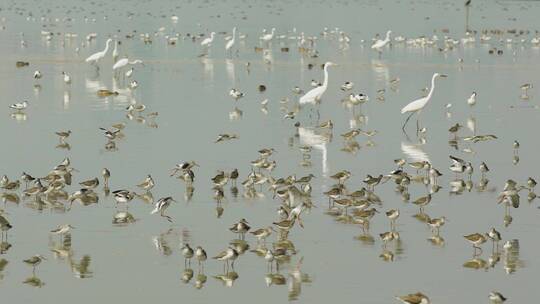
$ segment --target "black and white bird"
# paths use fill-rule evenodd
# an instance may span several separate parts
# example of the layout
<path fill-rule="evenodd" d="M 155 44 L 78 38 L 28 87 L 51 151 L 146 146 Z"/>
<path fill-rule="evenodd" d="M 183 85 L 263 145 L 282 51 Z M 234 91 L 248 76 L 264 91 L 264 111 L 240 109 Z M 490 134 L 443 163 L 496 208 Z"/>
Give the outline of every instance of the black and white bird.
<path fill-rule="evenodd" d="M 244 97 L 245 94 L 234 88 L 229 91 L 229 95 L 234 99 L 237 100 L 243 97 Z"/>
<path fill-rule="evenodd" d="M 135 193 L 128 190 L 122 190 L 124 189 L 120 190 L 113 191 L 113 195 L 116 202 L 119 203 L 128 203 L 135 197 Z"/>
<path fill-rule="evenodd" d="M 26 109 L 28 105 L 28 103 L 26 100 L 20 103 L 16 103 L 9 106 L 9 108 L 10 108 L 17 111 L 22 111 Z"/>
<path fill-rule="evenodd" d="M 41 79 L 42 77 L 42 73 L 38 70 L 36 70 L 33 75 L 33 78 L 37 80 Z"/>
<path fill-rule="evenodd" d="M 169 197 L 160 198 L 155 204 L 155 206 L 154 208 L 151 212 L 151 214 L 156 214 L 154 213 L 160 212 L 160 215 L 166 217 L 170 222 L 171 220 L 169 216 L 164 215 L 165 210 L 170 206 L 171 202 L 176 202 L 173 198 L 169 196 Z"/>

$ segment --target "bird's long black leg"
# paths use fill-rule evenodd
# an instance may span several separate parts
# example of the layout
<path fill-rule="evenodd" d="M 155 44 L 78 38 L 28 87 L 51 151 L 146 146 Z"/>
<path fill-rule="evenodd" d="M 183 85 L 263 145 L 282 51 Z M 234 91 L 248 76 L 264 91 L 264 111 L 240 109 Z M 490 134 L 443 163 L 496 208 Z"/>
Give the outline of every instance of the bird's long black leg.
<path fill-rule="evenodd" d="M 405 122 L 402 127 L 402 130 L 405 131 L 405 127 L 408 122 L 412 116 L 415 112 L 412 112 L 407 118 Z"/>

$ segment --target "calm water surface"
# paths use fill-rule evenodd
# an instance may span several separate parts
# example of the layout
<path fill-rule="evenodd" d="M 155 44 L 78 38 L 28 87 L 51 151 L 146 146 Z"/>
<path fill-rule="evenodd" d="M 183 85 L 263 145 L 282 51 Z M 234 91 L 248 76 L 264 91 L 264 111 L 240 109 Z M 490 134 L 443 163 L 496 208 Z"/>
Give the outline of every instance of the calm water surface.
<path fill-rule="evenodd" d="M 77 190 L 77 182 L 99 176 L 103 167 L 111 169 L 111 189 L 134 189 L 149 173 L 155 178 L 154 198 L 172 195 L 180 202 L 167 209 L 174 223 L 149 214 L 152 204 L 136 198 L 128 207 L 136 222 L 126 226 L 112 225 L 113 216 L 121 209 L 99 189 L 99 203 L 84 207 L 76 202 L 70 211 L 35 210 L 31 199 L 2 205 L 12 226 L 0 258 L 9 262 L 0 273 L 1 298 L 10 303 L 68 303 L 178 301 L 193 303 L 275 303 L 291 301 L 310 303 L 395 303 L 394 296 L 419 291 L 428 294 L 434 303 L 488 303 L 487 294 L 498 289 L 514 303 L 534 303 L 534 288 L 540 272 L 537 259 L 540 231 L 538 201 L 528 202 L 523 192 L 520 208 L 509 210 L 513 222 L 505 227 L 505 210 L 495 199 L 509 177 L 523 184 L 529 176 L 539 178 L 538 148 L 540 48 L 518 42 L 521 38 L 531 40 L 539 26 L 540 5 L 535 1 L 475 1 L 470 12 L 471 29 L 529 30 L 530 34 L 494 36 L 489 43 L 474 42 L 443 53 L 436 47 L 411 47 L 397 43 L 385 50 L 381 60 L 369 47 L 372 36 L 391 28 L 394 35 L 464 38 L 465 12 L 460 1 L 342 1 L 331 4 L 311 1 L 181 1 L 69 1 L 7 1 L 0 4 L 0 95 L 0 134 L 3 143 L 0 173 L 15 179 L 24 171 L 41 177 L 68 155 L 77 171 L 68 193 Z M 227 228 L 243 217 L 258 229 L 276 220 L 278 203 L 266 189 L 255 198 L 245 198 L 242 187 L 236 198 L 226 185 L 223 215 L 218 219 L 210 178 L 219 170 L 239 169 L 243 181 L 262 147 L 275 147 L 273 177 L 314 173 L 312 200 L 318 206 L 303 216 L 304 229 L 296 226 L 289 236 L 297 251 L 279 270 L 287 282 L 267 285 L 268 269 L 263 259 L 248 251 L 234 265 L 238 277 L 230 287 L 213 277 L 223 273 L 222 263 L 209 260 L 204 271 L 208 278 L 202 289 L 196 288 L 197 262 L 192 262 L 194 277 L 188 283 L 181 281 L 185 270 L 179 247 L 182 242 L 203 246 L 212 257 L 236 238 Z M 424 211 L 432 217 L 446 216 L 450 221 L 441 229 L 444 246 L 429 243 L 430 229 L 414 217 L 419 208 L 402 199 L 391 181 L 375 188 L 383 203 L 369 230 L 375 241 L 369 242 L 359 226 L 341 223 L 326 213 L 328 199 L 321 194 L 334 184 L 329 176 L 345 168 L 353 174 L 347 185 L 352 190 L 362 187 L 365 174 L 378 175 L 396 169 L 392 160 L 403 157 L 411 161 L 426 159 L 443 172 L 439 190 Z M 330 84 L 320 108 L 320 122 L 331 118 L 334 123 L 333 138 L 327 143 L 316 142 L 311 153 L 312 167 L 302 166 L 301 145 L 314 144 L 309 136 L 316 119 L 304 109 L 295 120 L 284 120 L 283 107 L 293 108 L 295 85 L 307 90 L 312 79 L 322 81 L 321 63 L 329 60 L 340 64 L 330 69 Z M 519 248 L 502 256 L 496 265 L 476 270 L 462 266 L 472 258 L 472 249 L 462 235 L 486 231 L 493 226 L 500 231 L 504 240 L 518 240 Z M 145 60 L 145 67 L 136 66 L 134 78 L 141 85 L 131 94 L 123 81 L 112 80 L 110 52 L 98 73 L 82 61 L 89 55 L 101 49 L 109 36 L 121 39 L 120 54 Z M 491 167 L 487 189 L 452 193 L 449 153 L 472 162 L 476 170 L 483 160 Z M 275 27 L 280 35 L 294 30 L 319 37 L 316 46 L 320 58 L 303 57 L 297 50 L 296 40 L 276 40 L 269 46 L 274 62 L 267 66 L 255 50 L 261 30 Z M 398 112 L 405 104 L 421 96 L 435 71 L 450 76 L 439 81 L 432 100 L 420 119 L 427 129 L 424 142 L 415 137 L 413 120 L 408 136 L 400 131 L 404 117 Z M 233 26 L 248 37 L 237 44 L 238 54 L 229 59 L 224 51 L 224 34 L 217 34 L 208 58 L 197 58 L 201 48 L 186 33 L 230 32 Z M 449 145 L 448 127 L 458 122 L 464 125 L 475 120 L 477 134 L 496 134 L 497 140 L 472 144 L 461 141 L 457 151 Z M 401 212 L 397 227 L 402 239 L 387 246 L 395 254 L 392 263 L 379 257 L 383 251 L 378 234 L 389 230 L 389 223 L 382 212 L 397 207 Z M 193 196 L 187 201 L 184 183 L 169 176 L 169 169 L 182 160 L 196 160 L 202 167 L 197 168 Z M 370 102 L 353 111 L 340 103 L 346 95 L 338 88 L 347 80 L 355 83 L 354 91 L 370 95 Z M 358 137 L 359 149 L 354 153 L 345 152 L 341 134 L 358 127 L 379 132 L 374 138 Z M 105 150 L 106 139 L 98 128 L 125 121 L 125 138 L 117 141 L 117 152 Z M 39 252 L 48 258 L 35 271 L 44 285 L 38 289 L 22 283 L 33 271 L 21 261 Z M 145 104 L 149 112 L 160 112 L 156 120 L 127 120 L 125 106 L 137 102 Z M 340 28 L 352 38 L 348 48 L 342 48 L 335 37 L 325 39 L 318 34 L 325 28 Z M 65 245 L 47 232 L 63 222 L 77 227 Z M 54 131 L 71 129 L 70 150 L 56 148 L 58 141 Z M 24 115 L 13 116 L 7 105 L 27 99 L 30 105 Z M 212 143 L 218 133 L 237 133 L 240 139 L 220 144 Z M 428 188 L 414 183 L 409 189 L 411 200 L 427 194 Z M 227 95 L 230 88 L 239 88 L 247 96 L 236 102 Z M 528 102 L 521 99 L 520 84 L 533 83 Z M 118 90 L 120 96 L 101 98 L 95 92 L 103 88 Z M 512 141 L 520 140 L 519 163 L 513 164 Z M 473 91 L 478 92 L 477 105 L 471 109 L 465 101 Z M 41 89 L 34 88 L 33 70 L 42 71 Z M 167 45 L 166 36 L 181 34 L 177 45 Z M 486 242 L 481 259 L 490 260 L 491 244 Z M 138 33 L 149 33 L 153 43 L 144 45 Z M 61 71 L 71 74 L 71 87 L 62 82 Z M 42 29 L 56 33 L 50 41 L 40 34 Z M 304 127 L 299 138 L 293 125 L 298 120 Z M 489 48 L 503 49 L 504 55 L 488 55 Z M 384 102 L 376 99 L 378 89 L 386 89 Z M 30 67 L 16 68 L 17 60 L 30 61 Z M 261 111 L 261 100 L 268 98 L 267 114 Z M 86 44 L 85 35 L 96 32 L 97 38 Z M 391 89 L 389 81 L 399 76 L 400 84 Z M 246 237 L 251 249 L 257 246 L 254 237 Z M 63 38 L 63 33 L 78 33 L 77 38 Z M 229 118 L 234 111 L 243 113 L 240 119 Z M 471 181 L 476 185 L 481 179 L 477 171 Z M 461 136 L 471 136 L 471 129 L 463 128 Z M 263 83 L 268 89 L 261 94 L 256 88 Z M 300 270 L 301 280 L 289 275 Z M 124 36 L 136 30 L 133 40 Z M 512 44 L 498 41 L 513 37 Z M 177 24 L 171 21 L 172 14 L 179 17 Z M 21 32 L 27 45 L 21 47 Z M 448 115 L 445 104 L 452 104 Z M 290 52 L 279 51 L 288 45 Z"/>

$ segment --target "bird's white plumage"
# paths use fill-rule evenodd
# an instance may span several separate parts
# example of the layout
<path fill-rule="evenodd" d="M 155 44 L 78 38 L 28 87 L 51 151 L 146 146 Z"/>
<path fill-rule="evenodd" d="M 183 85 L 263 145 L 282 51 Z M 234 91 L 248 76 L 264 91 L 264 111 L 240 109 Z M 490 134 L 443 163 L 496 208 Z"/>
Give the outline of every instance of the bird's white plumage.
<path fill-rule="evenodd" d="M 234 44 L 235 43 L 236 33 L 236 27 L 234 27 L 233 30 L 232 39 L 228 41 L 225 47 L 226 50 L 230 50 Z"/>
<path fill-rule="evenodd" d="M 113 40 L 109 38 L 106 42 L 106 46 L 104 50 L 93 54 L 88 57 L 87 57 L 85 61 L 88 63 L 97 64 L 99 61 L 100 60 L 105 57 L 106 53 L 107 53 L 110 46 L 110 44 L 112 41 Z"/>
<path fill-rule="evenodd" d="M 322 86 L 319 86 L 314 88 L 309 91 L 299 99 L 299 103 L 302 104 L 313 104 L 319 101 L 327 89 L 328 85 L 328 67 L 336 64 L 330 62 L 326 62 L 324 66 L 324 81 Z"/>

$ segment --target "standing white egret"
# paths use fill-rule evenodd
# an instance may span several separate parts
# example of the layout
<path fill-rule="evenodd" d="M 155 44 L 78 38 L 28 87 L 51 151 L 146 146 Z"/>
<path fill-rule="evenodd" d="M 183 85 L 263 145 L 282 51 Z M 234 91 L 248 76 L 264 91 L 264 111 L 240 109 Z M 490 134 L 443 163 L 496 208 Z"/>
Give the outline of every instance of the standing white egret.
<path fill-rule="evenodd" d="M 212 42 L 213 42 L 215 36 L 215 32 L 211 32 L 210 37 L 208 37 L 201 41 L 200 45 L 203 47 L 210 47 Z"/>
<path fill-rule="evenodd" d="M 115 41 L 115 43 L 112 55 L 113 57 L 113 62 L 116 63 L 119 57 L 119 53 L 118 48 L 119 42 L 117 41 Z"/>
<path fill-rule="evenodd" d="M 232 50 L 231 49 L 233 46 L 235 42 L 236 34 L 236 27 L 234 27 L 232 32 L 232 36 L 231 40 L 230 40 L 227 42 L 225 47 L 226 51 Z"/>
<path fill-rule="evenodd" d="M 435 72 L 432 77 L 431 84 L 431 88 L 427 96 L 416 100 L 408 104 L 400 110 L 402 114 L 406 113 L 410 113 L 401 129 L 404 131 L 406 125 L 413 114 L 417 113 L 419 117 L 422 110 L 427 104 L 430 100 L 432 96 L 434 89 L 435 83 L 435 79 L 439 77 L 447 77 L 447 75 L 440 74 Z M 418 134 L 419 127 L 418 116 L 417 119 L 417 132 Z"/>
<path fill-rule="evenodd" d="M 113 71 L 116 72 L 129 65 L 133 65 L 140 64 L 144 66 L 144 64 L 142 60 L 140 60 L 128 61 L 130 60 L 126 57 L 117 61 L 113 66 Z"/>
<path fill-rule="evenodd" d="M 113 40 L 109 38 L 106 42 L 106 46 L 104 50 L 99 52 L 95 53 L 87 58 L 86 57 L 86 62 L 96 66 L 99 70 L 99 68 L 98 64 L 100 60 L 104 58 L 108 51 L 110 46 L 110 44 L 112 41 Z"/>
<path fill-rule="evenodd" d="M 382 53 L 382 49 L 390 42 L 390 34 L 393 32 L 389 30 L 388 32 L 387 30 L 386 36 L 384 40 L 378 40 L 370 47 L 375 50 L 379 53 L 379 57 L 380 57 Z"/>
<path fill-rule="evenodd" d="M 264 34 L 264 35 L 260 37 L 260 40 L 267 42 L 272 40 L 274 36 L 275 32 L 275 28 L 272 28 L 271 33 L 267 34 Z"/>
<path fill-rule="evenodd" d="M 306 104 L 314 104 L 320 101 L 328 86 L 328 67 L 333 66 L 337 65 L 336 64 L 332 62 L 326 62 L 324 65 L 324 80 L 322 85 L 314 88 L 309 91 L 298 100 L 301 105 Z"/>

